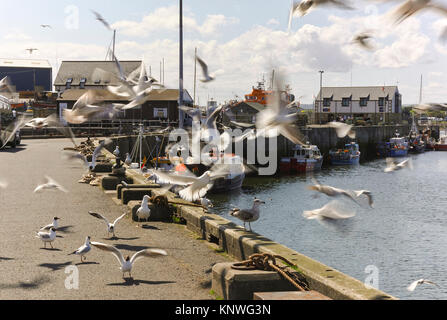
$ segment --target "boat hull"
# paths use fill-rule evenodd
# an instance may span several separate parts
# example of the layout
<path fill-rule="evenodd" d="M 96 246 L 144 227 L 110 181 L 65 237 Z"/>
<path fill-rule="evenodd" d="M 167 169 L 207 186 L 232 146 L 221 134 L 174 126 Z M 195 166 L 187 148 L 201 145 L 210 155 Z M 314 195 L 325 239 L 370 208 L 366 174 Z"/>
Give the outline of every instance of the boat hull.
<path fill-rule="evenodd" d="M 321 170 L 323 159 L 316 160 L 312 159 L 300 159 L 290 158 L 286 158 L 281 161 L 280 166 L 280 172 L 283 174 L 296 173 L 300 173 L 316 171 Z"/>
<path fill-rule="evenodd" d="M 359 164 L 360 160 L 360 156 L 354 156 L 348 159 L 343 159 L 332 157 L 330 159 L 331 164 L 334 165 L 355 165 Z"/>
<path fill-rule="evenodd" d="M 435 146 L 434 147 L 436 151 L 447 151 L 447 145 L 445 144 L 435 144 Z"/>

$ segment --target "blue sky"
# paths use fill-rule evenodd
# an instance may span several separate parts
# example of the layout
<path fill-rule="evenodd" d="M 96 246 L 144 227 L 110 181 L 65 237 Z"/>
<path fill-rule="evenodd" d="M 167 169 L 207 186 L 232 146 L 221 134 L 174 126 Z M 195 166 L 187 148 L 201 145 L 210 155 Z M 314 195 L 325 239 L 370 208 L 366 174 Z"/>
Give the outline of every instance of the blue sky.
<path fill-rule="evenodd" d="M 290 1 L 244 0 L 240 1 L 190 0 L 184 2 L 185 28 L 185 86 L 191 93 L 193 84 L 194 48 L 198 48 L 200 56 L 208 63 L 210 70 L 216 77 L 216 81 L 206 85 L 200 83 L 198 87 L 198 98 L 203 105 L 210 96 L 221 102 L 251 92 L 251 87 L 264 76 L 268 78 L 272 68 L 283 73 L 296 96 L 304 96 L 303 103 L 310 103 L 319 90 L 319 69 L 325 70 L 324 85 L 333 86 L 350 86 L 352 65 L 352 85 L 393 85 L 398 84 L 405 104 L 418 102 L 420 74 L 424 75 L 424 102 L 447 102 L 445 93 L 447 80 L 445 75 L 447 48 L 437 37 L 446 24 L 440 15 L 428 12 L 418 14 L 396 27 L 387 26 L 381 19 L 387 11 L 399 3 L 383 4 L 372 1 L 355 1 L 356 10 L 342 10 L 331 7 L 316 8 L 303 17 L 296 17 L 293 21 L 291 33 L 287 34 L 287 26 Z M 149 1 L 145 0 L 117 1 L 94 0 L 90 1 L 42 0 L 38 2 L 27 0 L 3 0 L 0 22 L 0 56 L 10 58 L 25 58 L 30 56 L 24 49 L 31 47 L 40 49 L 31 56 L 39 59 L 48 59 L 55 69 L 62 60 L 104 60 L 112 34 L 96 20 L 90 10 L 98 11 L 118 31 L 117 42 L 117 57 L 122 60 L 143 58 L 155 75 L 159 75 L 159 61 L 164 58 L 166 62 L 166 84 L 172 87 L 178 86 L 178 33 L 176 23 L 178 19 L 178 1 Z M 354 34 L 366 29 L 375 29 L 374 51 L 370 52 L 353 45 L 351 41 Z M 79 10 L 78 28 L 67 28 L 67 20 L 73 5 Z M 51 24 L 53 29 L 42 29 L 40 24 Z"/>

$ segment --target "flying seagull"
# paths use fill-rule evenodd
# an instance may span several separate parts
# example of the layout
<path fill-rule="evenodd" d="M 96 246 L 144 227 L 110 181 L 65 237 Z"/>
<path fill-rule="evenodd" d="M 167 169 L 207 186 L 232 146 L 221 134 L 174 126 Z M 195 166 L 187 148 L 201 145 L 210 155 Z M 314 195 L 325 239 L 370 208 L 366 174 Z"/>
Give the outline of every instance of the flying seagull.
<path fill-rule="evenodd" d="M 362 32 L 356 35 L 352 41 L 354 43 L 365 49 L 369 50 L 373 50 L 374 48 L 371 44 L 369 40 L 372 39 L 372 36 L 370 32 L 364 31 L 366 32 Z"/>
<path fill-rule="evenodd" d="M 313 179 L 315 185 L 307 187 L 311 190 L 319 192 L 324 194 L 330 197 L 336 197 L 343 196 L 355 202 L 356 202 L 356 198 L 354 197 L 359 197 L 363 195 L 367 196 L 368 198 L 369 204 L 372 208 L 373 206 L 373 198 L 371 192 L 366 190 L 355 191 L 351 191 L 353 192 L 353 194 L 349 191 L 338 188 L 333 187 L 326 185 L 321 185 L 317 180 Z"/>
<path fill-rule="evenodd" d="M 93 10 L 91 10 L 94 14 L 96 16 L 96 20 L 100 21 L 107 29 L 112 30 L 112 29 L 108 22 L 97 12 Z"/>
<path fill-rule="evenodd" d="M 293 3 L 291 11 L 292 11 L 291 15 L 294 16 L 292 15 L 298 14 L 299 16 L 303 16 L 307 14 L 310 10 L 316 7 L 323 5 L 329 5 L 331 4 L 339 7 L 339 8 L 352 10 L 354 8 L 348 4 L 347 4 L 345 0 L 302 0 L 300 3 L 296 2 Z"/>
<path fill-rule="evenodd" d="M 412 162 L 411 158 L 410 158 L 398 163 L 392 158 L 386 158 L 387 167 L 384 170 L 385 173 L 393 172 L 407 167 L 412 170 L 413 168 Z"/>
<path fill-rule="evenodd" d="M 355 131 L 352 130 L 353 126 L 344 123 L 338 122 L 333 121 L 328 124 L 329 126 L 330 127 L 335 129 L 337 134 L 338 138 L 343 138 L 347 136 L 352 139 L 355 139 L 356 136 Z"/>
<path fill-rule="evenodd" d="M 53 179 L 51 177 L 47 176 L 45 176 L 46 180 L 46 183 L 39 185 L 35 188 L 34 193 L 40 192 L 46 190 L 58 190 L 63 192 L 68 193 L 68 191 Z"/>
<path fill-rule="evenodd" d="M 31 54 L 35 51 L 39 50 L 36 48 L 29 48 L 25 50 L 27 51 Z"/>
<path fill-rule="evenodd" d="M 105 244 L 96 242 L 91 242 L 91 245 L 101 250 L 110 252 L 116 257 L 120 265 L 120 269 L 123 274 L 124 279 L 125 273 L 129 273 L 129 276 L 132 278 L 131 272 L 135 262 L 141 258 L 146 257 L 150 257 L 154 258 L 162 256 L 167 256 L 167 252 L 161 249 L 148 249 L 137 252 L 132 257 L 128 256 L 125 259 L 123 255 L 116 247 L 109 245 Z"/>
<path fill-rule="evenodd" d="M 96 218 L 104 221 L 107 225 L 107 232 L 108 236 L 111 232 L 114 235 L 112 236 L 116 238 L 115 232 L 117 223 L 121 220 L 127 215 L 126 213 L 117 218 L 113 223 L 110 223 L 109 220 L 99 213 L 89 212 L 90 215 Z"/>
<path fill-rule="evenodd" d="M 197 56 L 196 55 L 196 59 L 199 63 L 202 69 L 204 77 L 205 78 L 199 81 L 206 83 L 214 80 L 215 78 L 210 76 L 208 72 L 208 67 L 206 63 L 200 58 Z"/>
<path fill-rule="evenodd" d="M 246 229 L 246 225 L 247 221 L 249 223 L 250 231 L 252 231 L 251 224 L 251 222 L 253 222 L 257 221 L 260 217 L 260 206 L 266 203 L 263 201 L 258 199 L 254 199 L 253 207 L 250 209 L 243 209 L 235 208 L 230 211 L 230 215 L 235 217 L 241 220 L 244 224 L 244 228 Z"/>
<path fill-rule="evenodd" d="M 39 25 L 43 28 L 48 28 L 52 29 L 51 25 L 45 24 L 43 24 Z"/>
<path fill-rule="evenodd" d="M 440 286 L 434 282 L 433 282 L 429 280 L 424 279 L 420 279 L 411 283 L 407 288 L 408 291 L 413 292 L 415 290 L 417 286 L 425 283 L 426 284 L 430 284 L 438 287 L 439 288 Z"/>
<path fill-rule="evenodd" d="M 333 220 L 346 219 L 350 218 L 355 216 L 355 212 L 346 212 L 346 210 L 340 210 L 336 205 L 338 201 L 331 201 L 331 202 L 319 209 L 312 210 L 303 212 L 303 217 L 309 220 L 314 219 L 320 220 L 329 219 Z"/>
<path fill-rule="evenodd" d="M 407 0 L 394 11 L 392 13 L 393 18 L 395 24 L 399 24 L 414 14 L 424 9 L 432 9 L 432 11 L 436 11 L 445 15 L 447 15 L 447 7 L 437 4 L 433 3 L 433 1 L 429 0 Z"/>

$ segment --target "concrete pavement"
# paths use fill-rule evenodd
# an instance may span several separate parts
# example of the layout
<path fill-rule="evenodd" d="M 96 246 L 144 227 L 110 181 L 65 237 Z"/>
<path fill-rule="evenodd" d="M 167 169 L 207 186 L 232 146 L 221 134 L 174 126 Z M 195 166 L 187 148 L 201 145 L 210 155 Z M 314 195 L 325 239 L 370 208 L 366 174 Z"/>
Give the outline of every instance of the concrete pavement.
<path fill-rule="evenodd" d="M 211 268 L 215 263 L 228 262 L 228 258 L 215 252 L 208 242 L 197 239 L 198 235 L 190 232 L 183 226 L 165 223 L 150 222 L 145 229 L 139 228 L 127 218 L 120 222 L 116 232 L 119 239 L 113 241 L 107 237 L 105 223 L 88 215 L 88 211 L 96 211 L 113 220 L 127 211 L 127 207 L 115 204 L 100 188 L 78 183 L 85 170 L 80 162 L 68 162 L 62 158 L 62 149 L 71 143 L 66 139 L 48 140 L 22 140 L 23 144 L 15 150 L 8 148 L 0 151 L 0 179 L 9 182 L 7 189 L 0 189 L 0 299 L 148 299 L 153 300 L 176 299 L 214 299 L 210 294 L 211 282 Z M 132 273 L 134 280 L 123 280 L 116 258 L 109 253 L 93 249 L 87 256 L 87 263 L 79 265 L 79 256 L 68 255 L 81 246 L 88 235 L 95 241 L 116 245 L 126 255 L 147 248 L 160 248 L 168 251 L 168 256 L 155 259 L 146 258 L 138 261 Z M 34 234 L 42 226 L 49 224 L 54 216 L 61 217 L 60 226 L 71 226 L 66 233 L 58 232 L 54 250 L 43 250 L 43 244 Z M 32 193 L 36 186 L 44 181 L 44 175 L 50 176 L 67 189 L 69 193 L 50 191 L 37 194 Z M 70 274 L 65 273 L 66 267 L 77 265 L 79 272 L 79 290 L 65 288 L 66 279 Z"/>

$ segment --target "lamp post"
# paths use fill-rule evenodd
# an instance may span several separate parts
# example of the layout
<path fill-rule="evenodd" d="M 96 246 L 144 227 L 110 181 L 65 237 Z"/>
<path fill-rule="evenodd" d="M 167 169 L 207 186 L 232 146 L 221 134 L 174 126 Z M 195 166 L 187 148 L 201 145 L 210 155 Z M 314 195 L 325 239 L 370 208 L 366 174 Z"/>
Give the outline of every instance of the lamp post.
<path fill-rule="evenodd" d="M 184 103 L 183 81 L 183 4 L 182 0 L 180 0 L 180 6 L 179 4 L 180 9 L 179 16 L 180 16 L 179 25 L 179 48 L 180 46 L 179 53 L 179 68 L 180 66 L 179 75 L 179 106 L 182 106 Z M 184 116 L 183 111 L 179 109 L 179 128 L 183 129 L 184 123 Z"/>
<path fill-rule="evenodd" d="M 318 118 L 319 120 L 319 124 L 321 124 L 321 116 L 323 100 L 322 89 L 323 73 L 325 72 L 322 70 L 319 71 L 320 75 L 320 101 Z"/>

